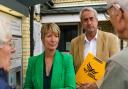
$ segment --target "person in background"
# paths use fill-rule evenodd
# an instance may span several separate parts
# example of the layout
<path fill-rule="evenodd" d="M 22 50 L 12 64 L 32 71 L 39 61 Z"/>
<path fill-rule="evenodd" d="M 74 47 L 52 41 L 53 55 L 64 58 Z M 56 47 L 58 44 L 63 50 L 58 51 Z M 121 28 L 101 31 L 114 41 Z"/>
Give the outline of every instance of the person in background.
<path fill-rule="evenodd" d="M 12 34 L 9 32 L 11 32 L 8 27 L 6 23 L 6 21 L 4 21 L 4 20 L 0 18 L 0 89 L 10 89 L 12 88 L 8 85 L 7 78 L 7 74 L 9 70 L 10 60 L 13 52 L 14 53 L 15 52 L 15 48 L 13 46 L 12 38 Z"/>
<path fill-rule="evenodd" d="M 78 69 L 83 62 L 88 53 L 89 52 L 93 54 L 95 56 L 102 60 L 107 61 L 109 57 L 110 57 L 116 53 L 119 52 L 120 48 L 119 46 L 119 42 L 117 36 L 114 35 L 114 34 L 102 31 L 98 29 L 98 19 L 96 10 L 91 7 L 87 7 L 83 8 L 80 12 L 80 20 L 82 28 L 82 29 L 86 32 L 82 34 L 75 38 L 71 41 L 71 49 L 70 51 L 73 56 L 74 60 L 75 71 L 77 72 Z M 94 83 L 85 83 L 81 84 L 81 87 L 78 86 L 77 88 L 80 89 L 98 89 L 100 87 L 102 80 L 101 80 Z"/>
<path fill-rule="evenodd" d="M 37 56 L 30 57 L 29 60 L 26 76 L 25 82 L 24 85 L 24 89 L 76 89 L 75 75 L 73 63 L 73 59 L 71 55 L 72 54 L 67 54 L 60 52 L 55 48 L 57 48 L 60 36 L 60 29 L 57 24 L 53 23 L 46 23 L 48 24 L 43 24 L 41 31 L 41 36 L 42 42 L 44 45 L 44 52 L 41 54 Z"/>
<path fill-rule="evenodd" d="M 128 47 L 125 48 L 117 54 L 110 58 L 108 62 L 107 61 L 106 71 L 103 83 L 102 84 L 100 89 L 128 89 Z M 120 39 L 125 40 L 127 41 L 128 39 L 128 0 L 107 0 L 107 12 L 109 15 L 110 20 L 112 23 L 112 24 L 114 27 L 117 34 Z"/>

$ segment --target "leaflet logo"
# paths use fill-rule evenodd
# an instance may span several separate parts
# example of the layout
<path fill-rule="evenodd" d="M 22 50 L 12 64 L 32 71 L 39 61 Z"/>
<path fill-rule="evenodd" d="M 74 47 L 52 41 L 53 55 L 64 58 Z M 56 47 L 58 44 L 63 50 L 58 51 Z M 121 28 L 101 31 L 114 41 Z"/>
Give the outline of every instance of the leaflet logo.
<path fill-rule="evenodd" d="M 88 74 L 87 75 L 95 80 L 97 80 L 95 76 L 98 72 L 95 71 L 95 69 L 93 69 L 90 63 L 90 61 L 87 65 L 87 69 L 85 68 L 84 67 L 84 72 Z"/>

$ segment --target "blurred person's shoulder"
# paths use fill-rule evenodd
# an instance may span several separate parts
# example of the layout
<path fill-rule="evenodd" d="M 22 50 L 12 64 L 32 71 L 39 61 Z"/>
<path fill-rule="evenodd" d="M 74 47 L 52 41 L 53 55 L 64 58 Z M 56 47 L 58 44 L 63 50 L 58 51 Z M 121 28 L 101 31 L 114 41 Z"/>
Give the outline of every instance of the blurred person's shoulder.
<path fill-rule="evenodd" d="M 121 51 L 111 57 L 108 61 L 108 63 L 111 62 L 113 62 L 117 64 L 122 66 L 123 67 L 128 70 L 128 47 L 126 48 L 125 48 Z"/>
<path fill-rule="evenodd" d="M 5 82 L 6 81 L 2 79 L 4 78 L 0 78 L 0 89 L 11 89 L 11 87 Z"/>

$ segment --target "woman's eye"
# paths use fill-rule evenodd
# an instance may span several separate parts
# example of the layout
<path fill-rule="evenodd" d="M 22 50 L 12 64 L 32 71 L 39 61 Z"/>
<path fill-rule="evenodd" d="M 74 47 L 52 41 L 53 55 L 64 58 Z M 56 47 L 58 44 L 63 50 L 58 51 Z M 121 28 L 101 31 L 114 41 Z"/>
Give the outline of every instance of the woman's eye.
<path fill-rule="evenodd" d="M 59 37 L 57 34 L 56 37 Z"/>

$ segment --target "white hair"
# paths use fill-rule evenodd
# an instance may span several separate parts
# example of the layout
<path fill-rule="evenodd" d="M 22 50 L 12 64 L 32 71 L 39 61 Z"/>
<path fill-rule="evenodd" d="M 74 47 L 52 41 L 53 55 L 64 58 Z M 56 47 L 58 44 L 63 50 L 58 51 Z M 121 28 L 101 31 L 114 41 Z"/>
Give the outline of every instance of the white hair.
<path fill-rule="evenodd" d="M 123 10 L 127 10 L 128 12 L 128 0 L 107 0 L 107 7 L 109 7 L 113 4 L 119 4 L 120 6 Z"/>
<path fill-rule="evenodd" d="M 11 39 L 12 37 L 11 31 L 10 31 L 8 22 L 4 19 L 2 18 L 0 18 L 0 47 L 2 45 Z"/>
<path fill-rule="evenodd" d="M 98 15 L 96 10 L 91 7 L 85 7 L 80 11 L 79 16 L 80 14 L 80 21 L 82 19 L 82 15 L 84 11 L 92 11 L 97 19 L 98 19 Z"/>

